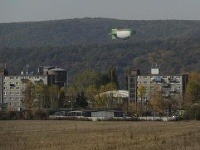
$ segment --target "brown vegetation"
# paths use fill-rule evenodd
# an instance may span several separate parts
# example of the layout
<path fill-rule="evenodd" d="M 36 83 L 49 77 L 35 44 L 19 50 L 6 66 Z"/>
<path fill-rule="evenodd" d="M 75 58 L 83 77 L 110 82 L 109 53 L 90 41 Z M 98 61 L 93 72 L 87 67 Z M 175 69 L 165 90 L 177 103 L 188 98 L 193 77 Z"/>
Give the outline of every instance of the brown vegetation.
<path fill-rule="evenodd" d="M 187 122 L 113 122 L 115 121 L 107 122 L 67 121 L 55 121 L 50 120 L 46 121 L 31 121 L 1 121 L 0 124 L 0 149 L 21 149 L 19 150 L 28 149 L 46 149 L 50 150 L 55 149 L 73 149 L 71 150 L 86 149 L 95 150 L 99 149 L 103 150 L 110 149 L 135 149 L 139 150 L 150 149 L 158 150 L 165 149 L 174 149 L 178 150 L 183 149 L 200 149 L 200 122 L 195 121 Z"/>

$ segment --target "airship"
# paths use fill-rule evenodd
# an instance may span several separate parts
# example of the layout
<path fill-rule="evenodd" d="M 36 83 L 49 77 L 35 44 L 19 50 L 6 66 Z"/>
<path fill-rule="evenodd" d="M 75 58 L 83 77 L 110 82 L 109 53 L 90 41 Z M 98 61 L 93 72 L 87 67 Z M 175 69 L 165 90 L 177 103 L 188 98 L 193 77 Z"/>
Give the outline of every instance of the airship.
<path fill-rule="evenodd" d="M 122 39 L 126 39 L 130 37 L 131 36 L 136 33 L 133 29 L 125 28 L 127 29 L 112 29 L 110 34 L 108 34 L 112 36 L 112 39 L 117 39 L 118 38 Z"/>

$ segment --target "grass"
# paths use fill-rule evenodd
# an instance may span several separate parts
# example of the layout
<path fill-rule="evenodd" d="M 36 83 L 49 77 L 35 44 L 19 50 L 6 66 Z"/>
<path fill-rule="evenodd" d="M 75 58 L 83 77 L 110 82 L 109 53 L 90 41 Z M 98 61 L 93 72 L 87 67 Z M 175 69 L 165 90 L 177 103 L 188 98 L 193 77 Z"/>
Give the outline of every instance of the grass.
<path fill-rule="evenodd" d="M 27 120 L 22 120 L 20 121 L 0 121 L 0 149 L 2 150 L 7 149 L 12 150 L 33 150 L 41 149 L 56 150 L 60 149 L 77 150 L 104 150 L 108 149 L 133 150 L 143 150 L 147 149 L 158 150 L 164 149 L 179 150 L 200 150 L 200 122 L 196 121 L 184 122 L 124 122 L 121 121 L 117 122 L 112 121 L 108 122 L 76 121 L 54 120 L 48 120 L 44 121 L 34 120 L 29 121 Z"/>

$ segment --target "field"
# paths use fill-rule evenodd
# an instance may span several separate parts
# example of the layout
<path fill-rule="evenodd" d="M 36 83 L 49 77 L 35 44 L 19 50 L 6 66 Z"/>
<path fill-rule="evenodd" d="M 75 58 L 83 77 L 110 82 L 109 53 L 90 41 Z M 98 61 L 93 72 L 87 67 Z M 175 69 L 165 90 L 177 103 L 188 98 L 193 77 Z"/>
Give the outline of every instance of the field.
<path fill-rule="evenodd" d="M 105 122 L 97 121 L 99 122 L 85 121 L 76 121 L 54 120 L 48 120 L 44 121 L 34 120 L 29 121 L 27 120 L 22 120 L 20 121 L 0 121 L 0 149 L 2 150 L 6 149 L 27 150 L 31 149 L 35 150 L 39 149 L 56 150 L 60 149 L 75 150 L 104 150 L 108 149 L 135 150 L 143 150 L 147 149 L 158 150 L 166 149 L 177 150 L 200 150 L 200 122 L 196 121 L 184 122 L 141 122 L 126 121 L 128 122 L 116 121 Z"/>

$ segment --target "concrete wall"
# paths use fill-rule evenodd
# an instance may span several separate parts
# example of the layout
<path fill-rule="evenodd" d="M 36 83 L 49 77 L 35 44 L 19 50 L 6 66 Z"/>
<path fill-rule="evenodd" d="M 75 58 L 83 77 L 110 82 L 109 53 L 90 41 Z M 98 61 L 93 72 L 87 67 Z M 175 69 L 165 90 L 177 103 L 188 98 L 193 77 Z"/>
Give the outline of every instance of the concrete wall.
<path fill-rule="evenodd" d="M 91 112 L 91 117 L 100 117 L 109 118 L 114 117 L 114 112 L 110 111 L 99 111 L 95 112 Z"/>

